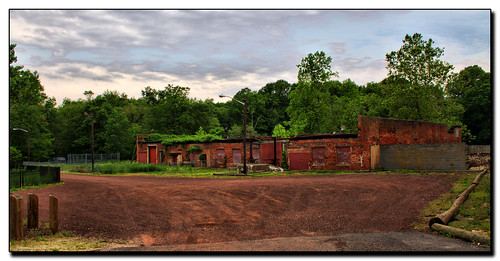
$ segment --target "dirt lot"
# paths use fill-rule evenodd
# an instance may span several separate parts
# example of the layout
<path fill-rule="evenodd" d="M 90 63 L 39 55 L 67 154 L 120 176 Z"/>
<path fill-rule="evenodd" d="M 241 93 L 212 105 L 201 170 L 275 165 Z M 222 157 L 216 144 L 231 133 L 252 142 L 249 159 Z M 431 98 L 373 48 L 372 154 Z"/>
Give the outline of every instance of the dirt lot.
<path fill-rule="evenodd" d="M 146 246 L 253 240 L 281 237 L 318 236 L 357 232 L 388 232 L 409 231 L 419 212 L 429 202 L 450 189 L 451 182 L 457 177 L 453 174 L 439 175 L 378 175 L 369 174 L 304 176 L 254 178 L 205 179 L 185 178 L 171 178 L 147 176 L 120 176 L 114 177 L 71 175 L 63 174 L 62 179 L 66 184 L 47 188 L 18 192 L 26 199 L 29 192 L 39 196 L 41 222 L 48 222 L 48 196 L 53 195 L 59 198 L 59 209 L 60 229 L 80 235 L 126 240 L 133 244 Z M 26 216 L 26 200 L 24 200 L 24 208 Z"/>

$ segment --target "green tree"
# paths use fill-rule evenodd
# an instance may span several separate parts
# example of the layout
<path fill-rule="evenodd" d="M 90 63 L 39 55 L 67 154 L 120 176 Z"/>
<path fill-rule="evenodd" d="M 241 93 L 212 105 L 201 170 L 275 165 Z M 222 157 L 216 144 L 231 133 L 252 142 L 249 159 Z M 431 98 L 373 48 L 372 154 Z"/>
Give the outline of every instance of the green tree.
<path fill-rule="evenodd" d="M 491 144 L 492 140 L 491 135 L 492 120 L 491 103 L 491 76 L 489 72 L 485 72 L 482 68 L 477 65 L 470 66 L 462 70 L 452 78 L 446 89 L 450 99 L 455 100 L 456 102 L 464 107 L 464 112 L 460 119 L 467 127 L 475 138 L 471 143 L 474 144 Z"/>
<path fill-rule="evenodd" d="M 104 151 L 108 153 L 114 153 L 119 152 L 122 157 L 127 159 L 131 157 L 132 151 L 134 147 L 134 142 L 135 140 L 133 135 L 131 132 L 130 123 L 127 118 L 124 112 L 120 108 L 116 108 L 111 111 L 108 118 L 105 126 L 105 130 L 106 140 L 104 144 Z"/>
<path fill-rule="evenodd" d="M 407 80 L 411 85 L 432 86 L 443 86 L 448 80 L 454 67 L 446 62 L 439 59 L 444 54 L 444 48 L 433 47 L 434 42 L 432 39 L 424 40 L 421 34 L 416 33 L 412 36 L 407 34 L 403 41 L 403 46 L 397 51 L 393 51 L 385 55 L 388 63 L 387 68 L 389 71 L 389 75 Z"/>
<path fill-rule="evenodd" d="M 326 56 L 324 52 L 316 52 L 302 59 L 301 64 L 297 65 L 299 69 L 298 76 L 299 81 L 296 87 L 291 90 L 289 96 L 290 102 L 286 111 L 290 117 L 290 121 L 289 125 L 297 131 L 309 133 L 331 132 L 327 125 L 321 123 L 325 121 L 324 112 L 327 111 L 330 103 L 330 95 L 327 87 L 325 83 L 333 76 L 338 76 L 338 73 L 332 71 L 331 66 L 332 58 Z"/>
<path fill-rule="evenodd" d="M 53 154 L 53 149 L 52 145 L 53 137 L 48 127 L 47 117 L 52 108 L 55 103 L 55 98 L 48 99 L 40 82 L 38 73 L 23 68 L 23 66 L 14 65 L 17 61 L 15 54 L 15 44 L 10 44 L 9 61 L 9 120 L 10 130 L 9 135 L 11 145 L 20 151 L 23 156 L 23 160 L 27 160 L 28 151 L 27 138 L 27 133 L 12 130 L 12 128 L 19 128 L 29 130 L 30 140 L 29 148 L 31 161 L 44 161 L 50 158 Z"/>
<path fill-rule="evenodd" d="M 279 80 L 272 83 L 268 83 L 258 91 L 258 94 L 263 101 L 263 112 L 261 116 L 262 118 L 259 125 L 256 128 L 256 130 L 263 134 L 270 135 L 273 133 L 273 130 L 276 125 L 289 120 L 289 118 L 286 112 L 286 109 L 289 105 L 289 100 L 288 96 L 293 85 L 284 80 Z"/>
<path fill-rule="evenodd" d="M 332 58 L 328 56 L 322 51 L 318 51 L 313 54 L 309 53 L 306 58 L 302 58 L 301 63 L 297 66 L 299 70 L 298 73 L 298 82 L 308 82 L 317 83 L 315 82 L 323 83 L 329 80 L 334 76 L 338 77 L 338 73 L 331 70 Z"/>
<path fill-rule="evenodd" d="M 325 125 L 328 126 L 329 130 L 337 132 L 348 132 L 353 133 L 358 131 L 357 126 L 357 116 L 361 114 L 363 109 L 362 103 L 363 101 L 360 87 L 354 83 L 350 78 L 342 82 L 337 81 L 333 82 L 328 82 L 327 85 L 329 89 L 330 95 L 331 93 L 329 110 L 325 111 Z"/>
<path fill-rule="evenodd" d="M 449 124 L 459 124 L 458 115 L 462 112 L 461 107 L 445 97 L 444 86 L 448 81 L 451 75 L 452 65 L 439 59 L 443 54 L 445 48 L 433 47 L 433 39 L 423 40 L 422 35 L 416 33 L 412 36 L 406 35 L 403 41 L 403 46 L 397 51 L 393 51 L 386 54 L 387 68 L 389 71 L 389 77 L 383 81 L 384 86 L 384 90 L 390 117 L 405 119 L 425 121 L 434 121 L 445 122 Z"/>

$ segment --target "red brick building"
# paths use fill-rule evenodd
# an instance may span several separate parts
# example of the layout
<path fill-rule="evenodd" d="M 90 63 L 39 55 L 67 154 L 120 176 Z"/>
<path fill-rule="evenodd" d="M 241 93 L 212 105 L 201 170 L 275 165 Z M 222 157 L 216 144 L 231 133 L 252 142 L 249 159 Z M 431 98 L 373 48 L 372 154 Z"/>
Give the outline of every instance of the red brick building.
<path fill-rule="evenodd" d="M 426 144 L 461 143 L 461 128 L 457 125 L 449 129 L 446 124 L 359 116 L 358 121 L 358 134 L 323 134 L 303 135 L 277 140 L 271 137 L 255 137 L 247 138 L 247 162 L 267 163 L 281 166 L 283 151 L 286 156 L 286 161 L 291 170 L 367 170 L 380 168 L 380 146 L 399 144 Z M 138 137 L 137 142 L 137 163 L 164 164 L 188 164 L 220 168 L 229 167 L 242 162 L 243 150 L 242 139 L 226 139 L 203 143 L 186 143 L 168 146 L 164 146 L 159 142 L 147 142 Z"/>

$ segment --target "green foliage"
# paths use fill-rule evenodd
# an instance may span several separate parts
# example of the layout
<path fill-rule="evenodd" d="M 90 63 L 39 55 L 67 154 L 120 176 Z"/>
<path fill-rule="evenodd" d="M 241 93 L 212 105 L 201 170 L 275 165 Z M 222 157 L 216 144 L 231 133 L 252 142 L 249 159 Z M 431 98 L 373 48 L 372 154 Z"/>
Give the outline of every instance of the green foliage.
<path fill-rule="evenodd" d="M 104 143 L 104 151 L 111 153 L 118 152 L 126 158 L 130 158 L 134 144 L 134 139 L 133 135 L 130 131 L 130 123 L 126 117 L 124 112 L 116 109 L 112 109 L 111 113 L 108 118 L 106 123 L 105 128 L 106 139 Z"/>
<path fill-rule="evenodd" d="M 186 153 L 188 153 L 188 154 L 195 151 L 203 151 L 203 149 L 195 145 L 194 145 L 190 146 L 190 147 L 186 149 Z"/>
<path fill-rule="evenodd" d="M 52 145 L 53 137 L 48 127 L 47 114 L 53 104 L 54 99 L 48 99 L 40 82 L 38 73 L 27 70 L 23 70 L 23 66 L 15 66 L 14 64 L 17 60 L 14 49 L 16 45 L 11 43 L 10 47 L 9 60 L 10 64 L 9 69 L 9 123 L 10 129 L 9 133 L 10 141 L 10 145 L 14 147 L 21 152 L 23 156 L 23 160 L 27 160 L 28 156 L 28 133 L 12 130 L 12 128 L 21 128 L 29 131 L 29 148 L 31 161 L 42 161 L 47 159 L 53 153 L 53 149 Z"/>
<path fill-rule="evenodd" d="M 397 51 L 393 51 L 387 54 L 386 53 L 387 68 L 389 71 L 389 75 L 406 80 L 412 85 L 435 86 L 442 86 L 447 82 L 453 67 L 452 65 L 439 59 L 444 54 L 444 48 L 433 47 L 434 42 L 432 39 L 424 40 L 421 34 L 416 33 L 412 36 L 407 34 L 403 41 L 403 46 Z"/>
<path fill-rule="evenodd" d="M 196 134 L 192 135 L 181 135 L 165 134 L 161 134 L 155 133 L 150 135 L 145 139 L 148 141 L 160 141 L 163 145 L 167 146 L 176 144 L 189 143 L 198 143 L 209 142 L 215 140 L 219 140 L 223 138 L 221 136 L 213 133 L 207 133 L 200 127 Z"/>
<path fill-rule="evenodd" d="M 22 157 L 22 155 L 20 151 L 14 147 L 12 146 L 10 146 L 9 149 L 9 165 L 12 167 L 16 165 L 20 165 Z"/>
<path fill-rule="evenodd" d="M 273 130 L 273 132 L 272 137 L 283 138 L 288 138 L 289 136 L 287 131 L 283 125 L 279 124 L 277 124 Z"/>
<path fill-rule="evenodd" d="M 463 114 L 460 115 L 460 119 L 467 127 L 470 130 L 471 136 L 476 138 L 470 140 L 472 144 L 491 144 L 492 140 L 491 136 L 492 122 L 491 99 L 491 74 L 486 72 L 480 67 L 475 65 L 463 69 L 459 74 L 455 74 L 446 89 L 450 99 L 463 106 L 464 110 Z"/>
<path fill-rule="evenodd" d="M 461 125 L 460 116 L 463 112 L 463 107 L 445 95 L 444 86 L 449 80 L 451 76 L 452 65 L 439 59 L 444 52 L 444 48 L 434 47 L 432 46 L 434 42 L 433 39 L 423 40 L 422 35 L 416 33 L 412 36 L 406 35 L 403 41 L 404 45 L 397 51 L 393 51 L 386 54 L 387 68 L 389 71 L 389 77 L 382 82 L 382 88 L 383 94 L 386 98 L 386 104 L 389 112 L 388 116 L 394 118 L 448 123 L 449 125 L 456 124 Z"/>
<path fill-rule="evenodd" d="M 306 57 L 302 58 L 301 63 L 297 66 L 299 70 L 298 73 L 298 78 L 299 82 L 312 82 L 310 83 L 318 82 L 323 83 L 329 80 L 333 75 L 338 77 L 338 73 L 331 70 L 332 58 L 328 56 L 322 51 L 318 51 L 313 54 L 309 53 Z"/>

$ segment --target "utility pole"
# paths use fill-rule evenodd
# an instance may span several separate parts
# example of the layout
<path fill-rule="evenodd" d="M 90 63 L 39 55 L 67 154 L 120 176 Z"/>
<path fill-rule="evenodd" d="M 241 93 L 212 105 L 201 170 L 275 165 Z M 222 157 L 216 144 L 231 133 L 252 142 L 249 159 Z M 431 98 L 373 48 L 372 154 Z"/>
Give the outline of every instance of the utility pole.
<path fill-rule="evenodd" d="M 90 113 L 91 121 L 91 152 L 92 158 L 91 156 L 92 166 L 92 172 L 94 172 L 94 113 L 92 112 Z M 86 112 L 83 113 L 87 116 L 89 116 L 90 115 Z"/>
<path fill-rule="evenodd" d="M 246 155 L 246 113 L 247 109 L 246 108 L 246 98 L 243 99 L 243 102 L 233 98 L 233 97 L 223 95 L 222 93 L 219 97 L 222 98 L 226 97 L 236 101 L 244 106 L 243 123 L 244 127 L 243 125 L 243 172 L 246 176 L 247 172 Z"/>

